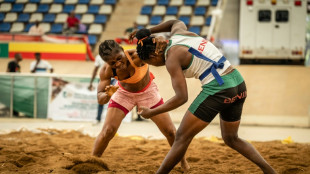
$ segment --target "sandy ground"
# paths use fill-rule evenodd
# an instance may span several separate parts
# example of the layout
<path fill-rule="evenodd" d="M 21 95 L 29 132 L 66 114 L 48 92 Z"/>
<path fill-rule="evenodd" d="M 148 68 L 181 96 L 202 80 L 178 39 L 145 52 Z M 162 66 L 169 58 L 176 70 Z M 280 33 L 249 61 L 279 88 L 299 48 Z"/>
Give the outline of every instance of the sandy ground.
<path fill-rule="evenodd" d="M 59 173 L 63 174 L 72 173 L 119 173 L 123 174 L 140 173 L 155 173 L 170 148 L 167 142 L 154 123 L 150 121 L 123 123 L 120 127 L 117 134 L 112 140 L 101 158 L 97 158 L 90 155 L 96 135 L 100 132 L 103 123 L 96 125 L 92 125 L 92 123 L 78 122 L 59 122 L 42 119 L 18 119 L 0 118 L 0 173 Z M 310 173 L 310 129 L 295 128 L 287 127 L 262 127 L 241 125 L 239 131 L 239 136 L 250 142 L 279 173 L 284 174 Z M 221 138 L 219 125 L 215 124 L 211 124 L 196 136 L 189 148 L 186 157 L 192 169 L 185 173 L 205 173 L 209 174 L 220 173 L 239 173 L 243 174 L 254 173 L 262 173 L 259 168 L 242 156 L 224 144 Z M 171 173 L 183 173 L 179 165 L 177 165 Z M 179 123 L 174 125 L 178 127 Z M 291 140 L 287 137 L 291 136 Z"/>
<path fill-rule="evenodd" d="M 0 173 L 60 173 L 64 174 L 79 173 L 153 173 L 157 170 L 169 148 L 168 143 L 164 140 L 152 140 L 139 137 L 124 137 L 116 136 L 110 143 L 102 158 L 93 157 L 90 155 L 94 140 L 95 139 L 76 131 L 61 131 L 50 129 L 42 129 L 40 134 L 27 131 L 12 132 L 12 133 L 0 135 Z M 254 165 L 242 156 L 225 145 L 221 139 L 216 139 L 212 141 L 202 138 L 195 138 L 189 148 L 186 157 L 192 168 L 187 173 L 208 173 L 212 174 L 217 173 L 262 173 L 257 166 Z M 265 158 L 278 172 L 283 174 L 310 173 L 310 144 L 301 144 L 297 143 L 283 144 L 279 141 L 270 141 L 266 142 L 251 142 L 260 152 Z M 179 165 L 173 169 L 172 173 L 183 173 Z"/>

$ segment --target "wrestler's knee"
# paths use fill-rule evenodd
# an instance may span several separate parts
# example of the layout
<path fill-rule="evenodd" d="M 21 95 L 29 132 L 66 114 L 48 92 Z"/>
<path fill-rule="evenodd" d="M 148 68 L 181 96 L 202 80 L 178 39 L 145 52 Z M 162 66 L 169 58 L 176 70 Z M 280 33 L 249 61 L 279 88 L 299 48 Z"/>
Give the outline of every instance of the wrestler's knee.
<path fill-rule="evenodd" d="M 222 135 L 222 137 L 226 145 L 228 145 L 230 147 L 234 147 L 236 142 L 237 142 L 238 138 L 238 136 L 236 135 L 224 135 L 226 134 Z"/>
<path fill-rule="evenodd" d="M 103 138 L 112 139 L 116 133 L 117 130 L 118 129 L 112 126 L 108 125 L 109 126 L 105 126 L 102 131 L 101 135 Z"/>
<path fill-rule="evenodd" d="M 175 142 L 177 142 L 183 144 L 191 141 L 192 137 L 186 136 L 187 135 L 183 132 L 179 130 L 176 132 Z"/>
<path fill-rule="evenodd" d="M 164 135 L 168 138 L 173 138 L 174 140 L 176 133 L 176 129 L 173 127 L 168 127 L 170 128 L 165 128 L 164 131 Z"/>

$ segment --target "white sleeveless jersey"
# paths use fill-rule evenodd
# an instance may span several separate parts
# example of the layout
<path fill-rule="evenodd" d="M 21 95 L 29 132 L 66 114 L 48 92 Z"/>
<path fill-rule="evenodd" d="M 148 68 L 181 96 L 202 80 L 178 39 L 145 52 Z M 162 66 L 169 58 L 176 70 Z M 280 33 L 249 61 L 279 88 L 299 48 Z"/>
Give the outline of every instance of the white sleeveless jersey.
<path fill-rule="evenodd" d="M 169 41 L 169 45 L 165 51 L 165 57 L 167 57 L 167 53 L 170 48 L 176 45 L 180 45 L 185 46 L 189 48 L 191 47 L 197 50 L 204 55 L 210 59 L 216 62 L 218 62 L 221 57 L 223 56 L 221 52 L 210 42 L 203 38 L 199 36 L 189 36 L 176 34 L 171 37 Z M 199 79 L 199 76 L 205 71 L 209 68 L 210 68 L 213 63 L 206 60 L 204 60 L 193 55 L 192 60 L 190 64 L 183 72 L 186 78 L 191 78 L 193 77 Z M 201 80 L 201 84 L 204 85 L 210 82 L 214 79 L 215 79 L 211 72 L 210 74 L 203 79 Z M 220 76 L 231 64 L 227 59 L 224 63 L 224 65 L 223 69 L 216 69 Z"/>

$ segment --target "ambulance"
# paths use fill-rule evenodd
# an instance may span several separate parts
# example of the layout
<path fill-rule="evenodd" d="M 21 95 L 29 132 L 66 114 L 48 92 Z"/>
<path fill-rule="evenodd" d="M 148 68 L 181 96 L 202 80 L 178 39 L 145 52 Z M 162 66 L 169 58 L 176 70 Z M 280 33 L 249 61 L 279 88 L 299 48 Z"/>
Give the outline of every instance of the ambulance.
<path fill-rule="evenodd" d="M 307 0 L 240 0 L 240 10 L 239 33 L 239 54 L 240 60 L 253 59 L 271 59 L 294 60 L 299 60 L 304 61 L 305 57 L 306 37 L 306 26 L 307 4 Z"/>

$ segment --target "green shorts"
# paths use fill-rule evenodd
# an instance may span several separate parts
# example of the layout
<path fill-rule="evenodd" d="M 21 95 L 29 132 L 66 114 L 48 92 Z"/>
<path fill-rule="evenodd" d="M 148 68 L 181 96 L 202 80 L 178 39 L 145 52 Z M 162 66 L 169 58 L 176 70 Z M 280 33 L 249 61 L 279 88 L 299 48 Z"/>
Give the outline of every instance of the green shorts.
<path fill-rule="evenodd" d="M 237 70 L 233 70 L 232 72 L 226 75 L 222 76 L 224 83 L 221 87 L 215 79 L 209 83 L 202 86 L 202 90 L 196 98 L 191 105 L 188 110 L 194 115 L 200 119 L 206 122 L 211 122 L 219 112 L 222 120 L 231 122 L 240 120 L 242 112 L 243 104 L 247 95 L 246 86 L 243 78 Z"/>

